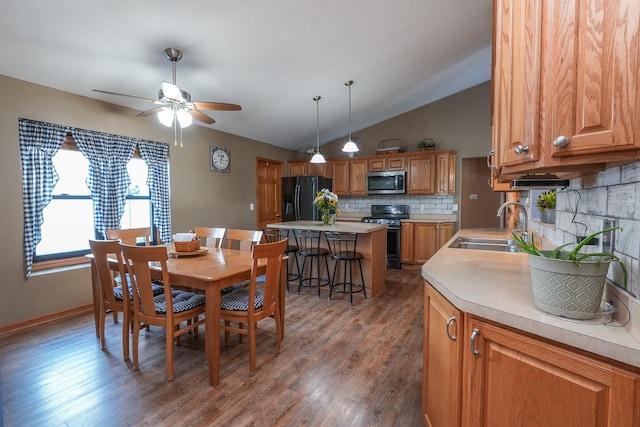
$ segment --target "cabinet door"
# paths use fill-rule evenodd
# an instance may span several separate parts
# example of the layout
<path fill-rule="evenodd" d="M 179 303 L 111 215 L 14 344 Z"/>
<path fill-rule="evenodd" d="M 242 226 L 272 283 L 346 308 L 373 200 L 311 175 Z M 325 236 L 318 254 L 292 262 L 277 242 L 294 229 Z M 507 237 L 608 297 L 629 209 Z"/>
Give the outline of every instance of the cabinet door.
<path fill-rule="evenodd" d="M 307 168 L 308 162 L 306 161 L 290 161 L 288 162 L 289 170 L 289 176 L 306 176 L 307 174 Z"/>
<path fill-rule="evenodd" d="M 637 59 L 640 53 L 640 10 L 637 0 L 570 0 L 548 4 L 544 18 L 546 31 L 543 35 L 543 106 L 544 117 L 542 134 L 543 142 L 554 156 L 564 156 L 640 148 L 640 119 L 638 113 L 640 101 L 640 64 Z M 555 140 L 563 135 L 567 141 Z"/>
<path fill-rule="evenodd" d="M 540 107 L 541 37 L 542 0 L 494 0 L 494 48 L 493 89 L 493 124 L 496 128 L 493 133 L 499 152 L 497 157 L 498 167 L 535 161 L 538 157 Z"/>
<path fill-rule="evenodd" d="M 411 156 L 407 158 L 408 166 L 408 181 L 407 194 L 435 194 L 435 155 L 422 155 L 420 156 Z"/>
<path fill-rule="evenodd" d="M 462 359 L 463 349 L 463 319 L 460 312 L 431 286 L 428 282 L 425 283 L 424 322 L 423 373 L 423 390 L 422 403 L 426 426 L 439 426 L 456 427 L 460 425 Z"/>
<path fill-rule="evenodd" d="M 500 426 L 531 425 L 555 427 L 637 426 L 640 419 L 634 398 L 640 390 L 640 380 L 639 376 L 542 341 L 472 318 L 465 318 L 465 348 L 463 352 L 462 409 L 462 424 L 477 426 Z M 472 333 L 476 338 L 471 342 Z"/>
<path fill-rule="evenodd" d="M 438 224 L 434 223 L 415 223 L 414 226 L 415 241 L 414 250 L 415 263 L 422 264 L 431 258 L 437 250 L 437 238 Z"/>
<path fill-rule="evenodd" d="M 384 157 L 380 156 L 368 160 L 368 171 L 373 172 L 381 172 L 386 170 L 386 162 Z"/>
<path fill-rule="evenodd" d="M 333 192 L 340 196 L 345 196 L 349 195 L 349 164 L 348 160 L 333 160 L 333 180 L 332 184 L 333 188 Z"/>
<path fill-rule="evenodd" d="M 449 194 L 455 194 L 456 157 L 456 154 L 444 152 L 436 154 L 436 186 L 435 190 L 436 194 L 448 195 Z"/>
<path fill-rule="evenodd" d="M 362 195 L 366 195 L 366 184 L 367 164 L 367 160 L 350 160 L 349 163 L 349 195 L 354 196 Z"/>
<path fill-rule="evenodd" d="M 401 240 L 400 259 L 401 263 L 412 264 L 415 262 L 414 251 L 415 242 L 414 231 L 414 223 L 401 222 Z"/>
<path fill-rule="evenodd" d="M 406 157 L 403 156 L 399 157 L 389 157 L 387 160 L 386 170 L 405 170 L 405 158 Z"/>
<path fill-rule="evenodd" d="M 316 176 L 331 177 L 331 162 L 321 163 L 311 163 L 309 162 L 307 167 L 308 169 L 308 175 L 312 176 Z"/>
<path fill-rule="evenodd" d="M 454 223 L 440 223 L 438 229 L 438 240 L 436 248 L 436 251 L 443 247 L 454 235 L 455 225 Z"/>

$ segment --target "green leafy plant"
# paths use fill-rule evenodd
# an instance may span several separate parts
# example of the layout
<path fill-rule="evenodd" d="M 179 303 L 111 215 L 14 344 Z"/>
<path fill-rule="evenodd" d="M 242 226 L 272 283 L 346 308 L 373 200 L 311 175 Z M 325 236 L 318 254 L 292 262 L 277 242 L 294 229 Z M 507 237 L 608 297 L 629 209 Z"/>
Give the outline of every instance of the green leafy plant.
<path fill-rule="evenodd" d="M 624 289 L 627 290 L 627 271 L 625 265 L 616 255 L 607 252 L 581 253 L 580 250 L 590 241 L 597 236 L 615 230 L 623 231 L 623 227 L 615 226 L 617 227 L 608 228 L 592 234 L 584 238 L 576 245 L 574 249 L 570 251 L 564 250 L 567 246 L 572 245 L 572 243 L 563 244 L 550 251 L 542 251 L 537 248 L 534 241 L 534 233 L 531 234 L 531 243 L 527 242 L 516 233 L 512 233 L 512 237 L 522 252 L 532 255 L 546 258 L 572 261 L 572 262 L 579 266 L 581 261 L 591 259 L 597 260 L 601 258 L 608 258 L 612 261 L 618 262 L 624 274 Z"/>
<path fill-rule="evenodd" d="M 538 196 L 537 201 L 538 210 L 542 211 L 545 209 L 554 209 L 556 205 L 556 192 L 553 190 L 549 190 L 548 192 L 544 192 Z"/>

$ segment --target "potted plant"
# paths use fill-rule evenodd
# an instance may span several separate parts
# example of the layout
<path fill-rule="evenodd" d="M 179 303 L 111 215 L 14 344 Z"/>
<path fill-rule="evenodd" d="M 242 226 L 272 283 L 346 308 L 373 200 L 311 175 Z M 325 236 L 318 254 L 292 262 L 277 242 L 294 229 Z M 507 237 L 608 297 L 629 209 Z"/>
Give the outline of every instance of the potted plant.
<path fill-rule="evenodd" d="M 540 218 L 543 223 L 555 224 L 555 215 L 556 197 L 556 193 L 554 190 L 550 190 L 539 195 L 536 202 L 540 213 Z"/>
<path fill-rule="evenodd" d="M 420 151 L 431 150 L 435 149 L 435 145 L 436 145 L 435 141 L 431 138 L 425 138 L 418 143 L 418 147 Z"/>
<path fill-rule="evenodd" d="M 321 219 L 324 224 L 335 224 L 335 215 L 340 214 L 340 210 L 338 208 L 338 197 L 336 194 L 325 188 L 321 189 L 323 190 L 318 191 L 315 198 L 313 203 L 316 205 L 321 214 Z"/>
<path fill-rule="evenodd" d="M 609 266 L 612 261 L 619 263 L 624 275 L 624 288 L 627 288 L 627 273 L 624 263 L 614 254 L 605 252 L 587 253 L 579 252 L 583 247 L 596 236 L 615 230 L 623 231 L 622 227 L 613 227 L 591 234 L 583 239 L 570 251 L 564 250 L 570 243 L 559 246 L 550 251 L 541 251 L 536 247 L 533 233 L 531 237 L 531 243 L 526 242 L 514 232 L 512 237 L 522 251 L 529 254 L 534 300 L 538 308 L 548 313 L 572 319 L 590 319 L 596 316 L 599 312 L 607 274 Z"/>

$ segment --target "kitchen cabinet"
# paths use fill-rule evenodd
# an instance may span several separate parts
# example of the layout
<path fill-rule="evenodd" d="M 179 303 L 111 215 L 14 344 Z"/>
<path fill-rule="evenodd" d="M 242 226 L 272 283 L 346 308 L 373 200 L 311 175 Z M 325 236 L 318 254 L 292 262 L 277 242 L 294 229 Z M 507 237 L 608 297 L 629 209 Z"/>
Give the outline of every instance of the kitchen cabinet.
<path fill-rule="evenodd" d="M 331 162 L 327 162 L 322 164 L 311 163 L 307 160 L 288 160 L 289 172 L 289 176 L 320 176 L 330 178 L 332 173 Z"/>
<path fill-rule="evenodd" d="M 640 376 L 615 364 L 600 360 L 558 344 L 460 312 L 425 281 L 425 330 L 423 377 L 423 409 L 428 425 L 462 425 L 485 426 L 529 425 L 575 427 L 608 425 L 613 426 L 640 426 Z M 435 396 L 437 390 L 442 390 L 444 396 Z M 454 342 L 447 333 L 456 337 Z M 449 385 L 443 386 L 444 381 L 450 381 Z M 444 332 L 442 336 L 443 322 L 445 318 Z"/>
<path fill-rule="evenodd" d="M 439 426 L 456 427 L 460 426 L 462 362 L 464 333 L 463 318 L 460 311 L 456 308 L 432 287 L 427 284 L 425 288 L 424 317 L 423 379 L 423 388 L 422 405 L 426 426 Z"/>
<path fill-rule="evenodd" d="M 435 254 L 454 234 L 455 224 L 452 222 L 410 222 L 402 221 L 401 226 L 401 263 L 412 264 L 421 264 L 425 262 Z"/>
<path fill-rule="evenodd" d="M 390 155 L 380 155 L 373 158 L 368 159 L 368 172 L 377 172 L 392 171 L 405 170 L 405 155 L 392 156 Z"/>
<path fill-rule="evenodd" d="M 640 11 L 635 0 L 571 0 L 560 2 L 545 2 L 541 0 L 494 0 L 494 27 L 492 120 L 495 155 L 499 178 L 527 172 L 590 172 L 603 169 L 609 164 L 635 161 L 640 158 L 640 119 L 637 112 L 640 107 L 640 81 L 637 77 L 640 73 L 640 62 L 636 60 L 640 53 Z"/>
<path fill-rule="evenodd" d="M 363 196 L 367 194 L 366 189 L 367 159 L 361 159 L 351 160 L 345 159 L 332 160 L 333 166 L 333 192 L 340 196 Z"/>
<path fill-rule="evenodd" d="M 454 152 L 441 151 L 436 154 L 436 171 L 435 194 L 442 195 L 451 195 L 455 194 L 456 159 L 456 153 Z"/>
<path fill-rule="evenodd" d="M 631 427 L 640 425 L 640 408 L 639 404 L 640 376 L 542 340 L 470 316 L 465 322 L 465 340 L 468 345 L 463 353 L 462 408 L 462 424 L 480 426 L 521 425 L 524 418 L 536 425 L 547 426 L 577 427 L 610 425 Z"/>
<path fill-rule="evenodd" d="M 435 160 L 435 154 L 431 153 L 423 154 L 408 155 L 406 160 L 408 169 L 407 174 L 407 194 L 435 194 L 435 177 L 436 167 Z"/>

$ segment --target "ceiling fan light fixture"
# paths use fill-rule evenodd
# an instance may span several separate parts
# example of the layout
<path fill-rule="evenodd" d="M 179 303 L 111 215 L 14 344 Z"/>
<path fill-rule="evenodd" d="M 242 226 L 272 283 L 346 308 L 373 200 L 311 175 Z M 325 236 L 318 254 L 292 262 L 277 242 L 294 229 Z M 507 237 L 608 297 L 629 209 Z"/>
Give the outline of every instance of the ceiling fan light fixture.
<path fill-rule="evenodd" d="M 174 113 L 171 109 L 165 108 L 164 108 L 159 111 L 158 110 L 157 116 L 159 120 L 163 125 L 167 127 L 171 127 L 173 125 L 174 117 Z"/>
<path fill-rule="evenodd" d="M 320 129 L 319 126 L 319 101 L 321 98 L 321 96 L 317 96 L 312 99 L 316 101 L 317 119 L 317 143 L 316 152 L 312 157 L 310 160 L 310 163 L 326 163 L 324 156 L 320 153 L 319 144 L 320 137 L 319 136 Z"/>
<path fill-rule="evenodd" d="M 191 125 L 193 120 L 192 116 L 191 116 L 190 112 L 184 109 L 179 109 L 176 113 L 177 119 L 180 124 L 181 128 L 185 128 Z"/>
<path fill-rule="evenodd" d="M 359 151 L 358 147 L 352 138 L 351 123 L 351 86 L 354 82 L 350 80 L 344 83 L 348 86 L 349 92 L 349 137 L 342 149 L 343 152 L 350 153 L 354 153 Z"/>

